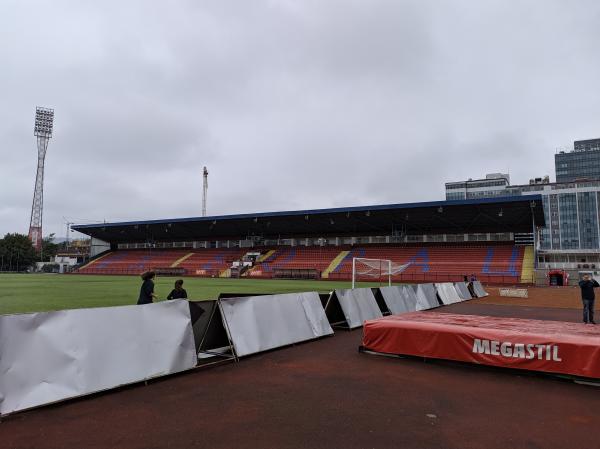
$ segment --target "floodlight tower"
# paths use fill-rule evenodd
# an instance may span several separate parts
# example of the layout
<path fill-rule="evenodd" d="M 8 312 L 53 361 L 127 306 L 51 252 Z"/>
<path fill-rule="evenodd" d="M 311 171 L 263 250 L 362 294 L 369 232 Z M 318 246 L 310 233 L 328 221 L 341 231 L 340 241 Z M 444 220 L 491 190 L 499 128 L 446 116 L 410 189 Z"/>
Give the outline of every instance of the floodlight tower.
<path fill-rule="evenodd" d="M 202 208 L 202 216 L 206 216 L 207 212 L 206 205 L 207 205 L 207 201 L 208 179 L 208 171 L 205 165 L 203 168 L 203 187 Z"/>
<path fill-rule="evenodd" d="M 29 233 L 29 237 L 35 249 L 40 253 L 42 248 L 42 224 L 43 202 L 43 192 L 44 162 L 49 140 L 52 136 L 54 115 L 53 109 L 36 107 L 34 134 L 37 138 L 38 157 L 36 178 L 31 215 Z"/>

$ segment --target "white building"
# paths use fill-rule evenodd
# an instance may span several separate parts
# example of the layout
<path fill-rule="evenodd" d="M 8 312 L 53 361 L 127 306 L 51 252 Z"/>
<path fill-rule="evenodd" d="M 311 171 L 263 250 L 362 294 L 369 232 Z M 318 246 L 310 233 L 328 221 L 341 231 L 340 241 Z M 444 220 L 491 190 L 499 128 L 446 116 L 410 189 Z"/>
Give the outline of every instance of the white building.
<path fill-rule="evenodd" d="M 470 179 L 466 181 L 452 182 L 445 183 L 446 195 L 446 200 L 453 200 L 476 199 L 499 196 L 506 196 L 506 187 L 510 186 L 510 178 L 508 174 L 496 173 L 486 175 L 485 179 Z"/>

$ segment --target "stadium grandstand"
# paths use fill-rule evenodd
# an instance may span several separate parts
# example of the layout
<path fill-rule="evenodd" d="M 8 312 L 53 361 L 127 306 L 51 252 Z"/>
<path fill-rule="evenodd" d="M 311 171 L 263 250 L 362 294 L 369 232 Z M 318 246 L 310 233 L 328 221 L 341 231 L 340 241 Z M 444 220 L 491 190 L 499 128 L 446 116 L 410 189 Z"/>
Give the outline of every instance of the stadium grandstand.
<path fill-rule="evenodd" d="M 161 274 L 188 276 L 346 280 L 352 277 L 352 261 L 356 258 L 380 259 L 399 264 L 411 264 L 404 271 L 393 276 L 394 281 L 419 282 L 459 281 L 466 275 L 474 275 L 483 282 L 503 284 L 534 283 L 536 228 L 545 224 L 541 195 L 367 206 L 313 210 L 292 211 L 81 225 L 72 228 L 92 238 L 91 260 L 75 272 L 90 274 L 138 274 L 147 270 L 154 270 Z"/>

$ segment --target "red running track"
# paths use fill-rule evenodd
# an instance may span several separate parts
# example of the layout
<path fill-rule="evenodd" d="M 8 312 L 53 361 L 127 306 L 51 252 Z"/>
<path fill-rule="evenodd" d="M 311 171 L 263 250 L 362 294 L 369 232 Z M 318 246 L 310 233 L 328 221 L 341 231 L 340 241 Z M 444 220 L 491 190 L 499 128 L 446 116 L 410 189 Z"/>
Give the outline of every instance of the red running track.
<path fill-rule="evenodd" d="M 6 449 L 85 448 L 151 449 L 156 448 L 314 448 L 501 449 L 589 449 L 598 447 L 597 430 L 600 426 L 600 395 L 597 388 L 511 370 L 502 370 L 463 364 L 368 356 L 358 353 L 362 331 L 337 332 L 335 336 L 246 358 L 237 363 L 192 372 L 85 398 L 10 416 L 0 423 L 0 448 Z M 471 301 L 443 308 L 451 312 L 521 316 L 527 318 L 543 317 L 577 322 L 581 318 L 578 310 L 493 306 Z"/>

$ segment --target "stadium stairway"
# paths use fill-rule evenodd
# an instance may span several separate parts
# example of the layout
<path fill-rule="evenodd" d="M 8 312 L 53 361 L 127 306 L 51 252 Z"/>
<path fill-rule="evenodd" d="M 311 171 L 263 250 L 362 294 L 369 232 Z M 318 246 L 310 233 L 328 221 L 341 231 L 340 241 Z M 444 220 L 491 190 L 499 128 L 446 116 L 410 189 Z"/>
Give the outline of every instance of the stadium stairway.
<path fill-rule="evenodd" d="M 80 271 L 88 268 L 93 265 L 97 262 L 108 256 L 112 254 L 110 251 L 105 254 L 85 264 L 77 269 Z"/>
<path fill-rule="evenodd" d="M 345 251 L 341 251 L 331 262 L 328 267 L 324 270 L 322 274 L 322 278 L 329 278 L 329 274 L 337 268 L 343 261 L 348 255 L 351 252 L 347 250 Z"/>
<path fill-rule="evenodd" d="M 523 283 L 534 283 L 534 255 L 533 246 L 526 246 L 524 250 L 522 264 L 522 268 L 520 282 Z"/>
<path fill-rule="evenodd" d="M 266 261 L 273 256 L 274 256 L 277 250 L 273 250 L 275 249 L 267 251 L 264 255 L 263 253 L 257 260 L 257 263 L 261 263 Z"/>
<path fill-rule="evenodd" d="M 255 275 L 260 272 L 262 273 L 262 269 L 261 267 L 262 263 L 270 262 L 272 260 L 276 257 L 277 249 L 271 249 L 266 252 L 257 258 L 255 265 L 248 270 L 244 271 L 241 276 L 244 277 L 251 277 Z"/>
<path fill-rule="evenodd" d="M 194 255 L 194 254 L 195 253 L 191 252 L 180 258 L 171 264 L 170 268 L 175 268 L 180 264 L 186 260 Z"/>

